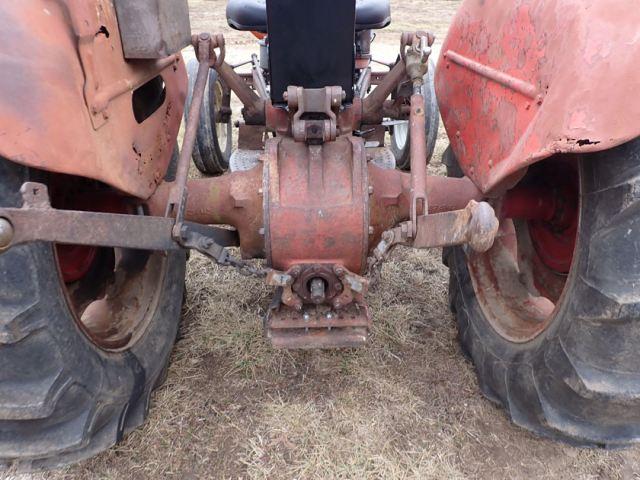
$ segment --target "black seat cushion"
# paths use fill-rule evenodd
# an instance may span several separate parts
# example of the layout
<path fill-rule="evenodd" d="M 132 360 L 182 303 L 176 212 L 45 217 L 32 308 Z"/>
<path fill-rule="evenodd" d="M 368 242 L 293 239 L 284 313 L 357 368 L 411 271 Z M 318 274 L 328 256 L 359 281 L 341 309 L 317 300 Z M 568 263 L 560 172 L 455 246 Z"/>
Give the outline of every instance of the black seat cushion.
<path fill-rule="evenodd" d="M 267 32 L 267 23 L 266 0 L 228 0 L 226 14 L 229 25 L 236 30 L 249 31 Z M 389 0 L 357 0 L 356 5 L 356 31 L 367 30 L 384 28 L 390 24 L 391 20 Z"/>

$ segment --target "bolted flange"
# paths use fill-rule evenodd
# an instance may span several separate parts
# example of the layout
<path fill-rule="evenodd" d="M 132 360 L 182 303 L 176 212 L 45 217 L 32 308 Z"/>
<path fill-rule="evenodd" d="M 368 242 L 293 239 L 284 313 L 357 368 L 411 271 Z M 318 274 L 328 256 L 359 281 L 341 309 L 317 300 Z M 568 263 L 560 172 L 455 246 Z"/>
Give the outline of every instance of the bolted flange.
<path fill-rule="evenodd" d="M 10 246 L 14 236 L 14 230 L 12 224 L 8 220 L 4 218 L 0 218 L 0 250 L 5 249 Z"/>

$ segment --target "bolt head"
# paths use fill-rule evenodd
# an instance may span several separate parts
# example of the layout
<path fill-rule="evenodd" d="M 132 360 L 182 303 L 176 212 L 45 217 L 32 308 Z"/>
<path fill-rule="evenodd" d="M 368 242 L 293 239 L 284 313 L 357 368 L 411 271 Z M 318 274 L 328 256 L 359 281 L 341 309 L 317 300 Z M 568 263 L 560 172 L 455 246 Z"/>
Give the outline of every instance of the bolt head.
<path fill-rule="evenodd" d="M 202 246 L 206 249 L 210 248 L 212 247 L 214 243 L 213 239 L 209 238 L 205 238 L 202 242 Z"/>
<path fill-rule="evenodd" d="M 327 312 L 326 317 L 327 320 L 331 320 L 333 318 L 333 314 L 331 312 Z"/>
<path fill-rule="evenodd" d="M 310 316 L 309 313 L 305 312 L 303 315 L 303 319 L 306 323 L 307 322 L 310 320 Z"/>
<path fill-rule="evenodd" d="M 12 224 L 8 220 L 4 218 L 0 218 L 0 249 L 8 247 L 13 239 L 14 234 L 14 230 Z"/>

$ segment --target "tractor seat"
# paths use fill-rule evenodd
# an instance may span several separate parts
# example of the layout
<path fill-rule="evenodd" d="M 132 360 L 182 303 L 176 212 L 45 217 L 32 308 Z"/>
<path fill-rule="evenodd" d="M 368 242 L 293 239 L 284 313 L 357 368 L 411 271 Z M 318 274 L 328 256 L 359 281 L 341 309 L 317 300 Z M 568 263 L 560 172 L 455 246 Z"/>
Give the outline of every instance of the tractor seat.
<path fill-rule="evenodd" d="M 226 14 L 228 23 L 233 29 L 244 31 L 254 31 L 263 33 L 267 33 L 267 19 L 266 0 L 229 0 L 227 6 Z M 356 31 L 379 29 L 383 28 L 389 25 L 391 21 L 389 0 L 356 0 L 356 23 L 355 27 Z"/>

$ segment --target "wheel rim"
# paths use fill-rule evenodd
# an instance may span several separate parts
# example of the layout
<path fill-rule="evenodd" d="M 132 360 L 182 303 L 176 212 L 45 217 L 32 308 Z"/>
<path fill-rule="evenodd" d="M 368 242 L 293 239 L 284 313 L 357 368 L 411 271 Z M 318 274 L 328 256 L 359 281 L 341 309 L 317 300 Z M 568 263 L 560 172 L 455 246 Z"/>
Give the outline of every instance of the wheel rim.
<path fill-rule="evenodd" d="M 96 248 L 73 245 L 55 245 L 54 253 L 67 304 L 78 326 L 93 343 L 103 350 L 120 351 L 130 349 L 145 332 L 156 309 L 167 266 L 166 256 L 159 252 L 114 248 Z M 58 190 L 54 198 L 57 208 L 114 213 L 136 213 L 127 200 L 104 192 L 70 196 Z"/>
<path fill-rule="evenodd" d="M 393 134 L 394 142 L 396 143 L 396 147 L 400 150 L 404 150 L 406 146 L 408 137 L 409 127 L 409 123 L 410 122 L 407 121 L 394 125 L 393 130 Z"/>
<path fill-rule="evenodd" d="M 230 139 L 228 133 L 228 128 L 229 122 L 221 123 L 217 121 L 217 116 L 216 114 L 215 131 L 217 140 L 220 150 L 223 154 L 227 152 Z M 214 108 L 216 113 L 220 111 L 223 102 L 224 92 L 221 82 L 215 82 L 214 100 Z"/>
<path fill-rule="evenodd" d="M 523 181 L 499 202 L 498 209 L 501 219 L 500 232 L 492 249 L 484 254 L 470 253 L 467 258 L 468 267 L 476 297 L 486 319 L 496 332 L 510 342 L 523 343 L 533 340 L 550 326 L 561 304 L 567 280 L 572 266 L 580 215 L 580 185 L 578 167 L 576 161 L 555 159 L 532 167 Z"/>

